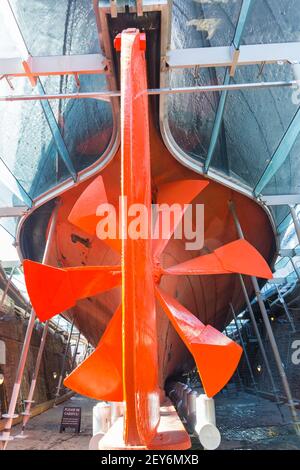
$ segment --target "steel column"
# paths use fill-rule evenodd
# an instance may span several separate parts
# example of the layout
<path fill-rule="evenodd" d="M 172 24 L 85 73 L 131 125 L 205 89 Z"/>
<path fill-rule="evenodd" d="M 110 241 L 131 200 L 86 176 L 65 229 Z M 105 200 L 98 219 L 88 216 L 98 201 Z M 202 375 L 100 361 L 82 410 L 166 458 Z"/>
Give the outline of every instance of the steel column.
<path fill-rule="evenodd" d="M 216 147 L 222 123 L 225 107 L 226 102 L 228 94 L 228 90 L 224 90 L 221 94 L 216 114 L 213 128 L 209 147 L 206 159 L 204 166 L 204 173 L 207 173 Z M 243 0 L 239 16 L 236 27 L 235 33 L 232 44 L 235 52 L 239 57 L 239 49 L 244 29 L 250 9 L 253 0 Z M 226 69 L 223 85 L 226 86 L 230 85 L 231 78 L 234 74 L 236 64 Z"/>
<path fill-rule="evenodd" d="M 251 0 L 243 0 L 241 7 L 237 24 L 232 44 L 236 48 L 234 49 L 239 49 L 246 24 L 252 6 L 254 2 Z"/>
<path fill-rule="evenodd" d="M 246 348 L 246 346 L 239 327 L 234 309 L 232 303 L 230 303 L 230 307 L 234 321 L 240 340 L 242 347 L 244 352 L 245 358 L 250 375 L 252 381 L 254 386 L 254 388 L 257 392 L 257 386 L 253 372 L 249 358 Z"/>
<path fill-rule="evenodd" d="M 293 206 L 290 206 L 290 211 L 293 221 L 295 229 L 296 234 L 298 239 L 298 243 L 300 244 L 300 225 L 298 217 L 296 210 L 297 209 Z"/>
<path fill-rule="evenodd" d="M 287 318 L 291 326 L 292 332 L 295 333 L 296 331 L 295 325 L 292 317 L 290 313 L 287 305 L 284 298 L 281 293 L 276 283 L 275 287 L 278 295 L 279 300 L 283 307 Z"/>
<path fill-rule="evenodd" d="M 280 408 L 280 400 L 278 396 L 277 389 L 274 380 L 270 365 L 263 343 L 257 323 L 255 317 L 250 300 L 248 294 L 242 275 L 238 274 L 241 286 L 245 299 L 248 310 L 254 330 L 258 343 L 262 356 L 264 362 L 271 384 L 276 401 L 281 415 L 283 418 Z"/>
<path fill-rule="evenodd" d="M 16 268 L 16 266 L 13 266 L 11 270 L 11 272 L 9 278 L 8 277 L 7 282 L 4 290 L 2 296 L 0 303 L 0 308 L 3 307 L 8 291 Z"/>
<path fill-rule="evenodd" d="M 78 337 L 75 348 L 74 352 L 73 357 L 72 363 L 71 370 L 73 370 L 76 364 L 76 357 L 78 349 L 80 338 L 81 334 L 79 333 L 78 332 Z"/>
<path fill-rule="evenodd" d="M 216 147 L 221 127 L 225 108 L 226 101 L 228 94 L 228 90 L 223 90 L 221 94 L 218 106 L 216 113 L 214 124 L 211 137 L 208 151 L 204 166 L 204 173 L 207 173 Z M 230 84 L 231 80 L 230 71 L 227 67 L 225 74 L 223 85 L 226 86 Z"/>
<path fill-rule="evenodd" d="M 254 190 L 254 194 L 256 197 L 260 195 L 262 191 L 283 164 L 287 158 L 299 134 L 300 130 L 300 108 L 299 108 L 293 118 L 281 141 L 278 146 L 266 168 L 259 180 Z"/>
<path fill-rule="evenodd" d="M 73 319 L 69 333 L 67 342 L 63 358 L 62 362 L 61 371 L 58 384 L 57 389 L 55 396 L 55 400 L 54 405 L 55 407 L 57 399 L 60 395 L 60 391 L 64 377 L 65 371 L 65 365 L 69 348 L 73 330 L 74 324 L 74 319 Z"/>
<path fill-rule="evenodd" d="M 299 281 L 300 281 L 300 274 L 298 269 L 293 259 L 293 257 L 289 257 L 289 259 L 292 265 L 296 275 Z"/>
<path fill-rule="evenodd" d="M 46 321 L 44 325 L 43 331 L 40 344 L 34 371 L 32 378 L 29 393 L 26 401 L 25 399 L 26 406 L 25 411 L 23 414 L 23 420 L 22 425 L 21 436 L 23 436 L 25 428 L 30 418 L 31 405 L 34 401 L 33 398 L 37 381 L 38 376 L 42 357 L 46 341 L 49 325 L 49 321 Z"/>
<path fill-rule="evenodd" d="M 251 275 L 251 279 L 255 293 L 260 309 L 264 323 L 268 336 L 277 367 L 287 399 L 296 432 L 300 434 L 299 418 L 297 413 L 287 378 L 280 355 L 276 341 L 270 322 L 259 286 L 258 282 L 256 277 L 252 276 Z M 236 228 L 239 238 L 245 238 L 236 212 L 234 203 L 230 200 L 229 205 L 235 224 Z"/>
<path fill-rule="evenodd" d="M 236 369 L 236 371 L 238 378 L 241 388 L 242 389 L 244 389 L 245 388 L 243 383 L 241 375 L 239 371 L 240 365 L 240 361 Z M 225 333 L 228 338 L 230 338 L 230 337 L 227 331 L 227 329 L 225 326 Z"/>
<path fill-rule="evenodd" d="M 45 117 L 47 121 L 49 127 L 58 153 L 65 165 L 75 182 L 77 178 L 77 174 L 73 164 L 69 153 L 64 140 L 60 131 L 57 121 L 55 117 L 51 106 L 48 100 L 41 100 L 41 104 L 43 111 Z M 37 84 L 37 88 L 38 92 L 42 95 L 46 94 L 41 82 L 39 78 Z"/>
<path fill-rule="evenodd" d="M 14 417 L 16 417 L 15 412 L 17 401 L 19 394 L 24 371 L 29 349 L 32 334 L 35 322 L 36 316 L 34 311 L 32 308 L 31 312 L 24 341 L 18 366 L 14 385 L 11 398 L 7 415 L 3 416 L 8 419 L 5 424 L 5 427 L 0 439 L 2 442 L 2 449 L 5 450 L 8 442 L 10 439 L 10 433 Z M 48 236 L 46 243 L 42 262 L 47 265 L 51 243 L 56 226 L 57 214 L 57 207 L 53 214 L 50 225 Z"/>

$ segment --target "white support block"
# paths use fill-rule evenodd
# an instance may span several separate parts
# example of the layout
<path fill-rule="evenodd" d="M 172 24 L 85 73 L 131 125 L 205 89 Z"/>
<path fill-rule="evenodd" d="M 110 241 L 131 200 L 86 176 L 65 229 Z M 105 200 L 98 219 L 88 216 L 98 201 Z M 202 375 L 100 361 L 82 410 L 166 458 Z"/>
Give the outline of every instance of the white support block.
<path fill-rule="evenodd" d="M 99 403 L 93 407 L 93 435 L 97 434 L 98 433 L 106 433 L 111 426 L 111 405 L 105 402 L 101 402 Z"/>
<path fill-rule="evenodd" d="M 200 442 L 205 449 L 210 450 L 214 450 L 218 448 L 221 442 L 221 438 L 220 433 L 216 426 L 215 407 L 213 398 L 209 398 L 204 394 L 200 394 L 196 399 L 196 423 L 195 430 L 199 437 Z"/>

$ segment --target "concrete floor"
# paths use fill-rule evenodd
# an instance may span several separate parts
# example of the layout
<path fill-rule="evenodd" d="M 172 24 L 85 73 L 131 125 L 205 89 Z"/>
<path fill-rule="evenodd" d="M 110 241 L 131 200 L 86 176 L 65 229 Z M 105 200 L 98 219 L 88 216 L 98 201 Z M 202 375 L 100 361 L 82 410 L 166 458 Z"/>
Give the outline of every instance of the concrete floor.
<path fill-rule="evenodd" d="M 300 436 L 297 436 L 293 427 L 290 423 L 291 418 L 288 406 L 285 404 L 280 407 L 283 419 L 275 403 L 255 395 L 243 392 L 228 393 L 224 392 L 218 395 L 215 401 L 216 407 L 217 424 L 222 436 L 222 440 L 220 450 L 298 450 L 300 449 Z M 195 437 L 193 448 L 200 448 L 198 441 Z M 299 411 L 299 422 L 300 420 L 300 409 Z"/>
<path fill-rule="evenodd" d="M 7 450 L 88 450 L 88 445 L 92 435 L 92 408 L 98 402 L 76 395 L 69 400 L 46 412 L 31 419 L 28 424 L 24 434 L 29 436 L 25 439 L 15 439 L 8 444 Z M 80 434 L 75 434 L 68 432 L 59 433 L 61 419 L 64 406 L 76 406 L 81 407 L 81 430 Z M 13 436 L 21 432 L 21 425 L 13 427 Z"/>
<path fill-rule="evenodd" d="M 268 400 L 243 392 L 224 392 L 216 397 L 216 406 L 217 424 L 222 436 L 220 450 L 232 449 L 267 450 L 279 449 L 286 450 L 300 450 L 300 438 L 295 433 L 290 423 L 290 415 L 287 405 L 281 406 L 283 421 L 276 405 Z M 88 450 L 89 441 L 92 435 L 92 408 L 97 402 L 80 396 L 74 396 L 69 400 L 45 413 L 33 418 L 29 421 L 26 432 L 28 439 L 16 439 L 9 443 L 7 450 L 23 450 L 27 449 L 38 450 Z M 67 432 L 59 433 L 60 422 L 64 406 L 80 406 L 82 410 L 81 431 L 80 435 Z M 198 438 L 192 437 L 193 449 L 201 449 Z M 19 425 L 13 428 L 13 435 L 18 434 L 21 429 Z"/>

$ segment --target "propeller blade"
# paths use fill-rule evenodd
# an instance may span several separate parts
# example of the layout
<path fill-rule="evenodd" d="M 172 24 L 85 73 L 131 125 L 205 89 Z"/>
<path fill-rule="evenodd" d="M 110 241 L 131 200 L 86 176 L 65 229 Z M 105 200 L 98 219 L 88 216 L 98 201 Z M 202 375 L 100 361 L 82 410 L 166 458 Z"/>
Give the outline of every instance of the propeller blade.
<path fill-rule="evenodd" d="M 232 272 L 268 279 L 271 279 L 273 276 L 269 266 L 264 258 L 253 245 L 244 239 L 240 239 L 225 245 L 215 250 L 215 254 L 217 255 L 224 267 Z"/>
<path fill-rule="evenodd" d="M 177 332 L 182 339 L 193 356 L 197 366 L 206 395 L 211 397 L 218 393 L 227 383 L 235 371 L 242 353 L 242 348 L 236 343 L 210 325 L 206 326 L 197 318 L 176 300 L 160 289 L 156 285 L 156 296 L 160 304 Z"/>
<path fill-rule="evenodd" d="M 97 227 L 101 217 L 97 213 L 98 207 L 102 204 L 108 204 L 106 192 L 102 176 L 100 175 L 94 179 L 92 183 L 83 191 L 73 207 L 68 217 L 68 221 L 77 227 L 90 235 L 95 236 Z M 121 240 L 117 237 L 118 231 L 118 227 L 116 227 L 116 238 L 105 238 L 103 241 L 116 251 L 120 253 L 121 251 Z"/>
<path fill-rule="evenodd" d="M 57 268 L 28 260 L 24 260 L 23 264 L 26 287 L 33 307 L 40 321 L 45 321 L 71 307 L 75 305 L 77 300 L 98 294 L 113 288 L 121 284 L 121 266 L 112 266 L 90 267 L 86 266 L 67 268 Z"/>
<path fill-rule="evenodd" d="M 217 249 L 211 254 L 200 256 L 169 268 L 163 270 L 165 274 L 182 275 L 195 275 L 216 274 L 237 273 L 269 279 L 272 278 L 272 273 L 267 263 L 263 257 L 250 243 L 242 239 L 227 244 Z"/>
<path fill-rule="evenodd" d="M 122 368 L 122 311 L 120 306 L 116 311 L 110 321 L 95 351 L 74 370 L 70 374 L 64 381 L 64 385 L 69 388 L 80 394 L 97 400 L 114 401 L 123 401 Z"/>
<path fill-rule="evenodd" d="M 209 182 L 204 180 L 181 180 L 164 184 L 158 188 L 157 205 L 166 205 L 166 208 L 162 207 L 158 212 L 154 230 L 153 250 L 153 254 L 155 257 L 159 257 L 178 226 L 186 209 L 184 205 L 191 203 L 194 198 L 205 189 Z M 170 222 L 166 228 L 164 222 L 169 215 L 171 206 L 175 204 L 181 206 L 181 209 L 173 217 L 169 218 Z"/>

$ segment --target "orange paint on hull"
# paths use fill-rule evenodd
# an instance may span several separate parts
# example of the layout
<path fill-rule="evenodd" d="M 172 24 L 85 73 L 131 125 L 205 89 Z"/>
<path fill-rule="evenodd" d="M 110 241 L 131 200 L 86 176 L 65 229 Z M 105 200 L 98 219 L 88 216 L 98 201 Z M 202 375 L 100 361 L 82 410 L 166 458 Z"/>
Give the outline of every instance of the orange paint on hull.
<path fill-rule="evenodd" d="M 205 207 L 205 246 L 200 252 L 189 252 L 185 250 L 184 241 L 171 239 L 162 255 L 162 266 L 166 268 L 185 262 L 197 256 L 206 254 L 237 238 L 233 222 L 228 207 L 228 200 L 234 200 L 247 240 L 257 248 L 266 259 L 270 260 L 274 252 L 274 239 L 272 229 L 267 215 L 257 204 L 243 196 L 215 182 L 210 182 L 209 186 L 193 202 L 203 203 Z M 233 301 L 237 307 L 243 305 L 243 300 L 236 274 L 207 276 L 162 276 L 160 286 L 165 292 L 174 297 L 204 323 L 220 329 L 229 321 L 228 310 L 229 301 Z M 120 255 L 97 238 L 95 234 L 89 234 L 80 230 L 68 222 L 68 217 L 76 201 L 92 180 L 71 189 L 62 195 L 58 215 L 56 242 L 52 249 L 50 264 L 61 267 L 83 266 L 120 265 Z M 88 340 L 95 346 L 121 301 L 121 288 L 115 288 L 114 290 L 81 300 L 66 314 L 75 318 L 75 323 Z M 193 363 L 189 353 L 163 311 L 161 306 L 157 303 L 156 308 L 157 316 L 159 375 L 159 383 L 162 388 L 168 375 L 188 370 Z M 152 182 L 152 200 L 156 201 L 158 186 L 180 180 L 204 179 L 181 165 L 173 158 L 164 146 L 156 129 L 151 125 L 150 132 L 150 147 Z M 120 178 L 121 168 L 119 151 L 114 159 L 101 173 L 109 202 L 117 206 L 121 191 Z M 141 363 L 140 368 L 145 370 L 145 364 Z"/>

